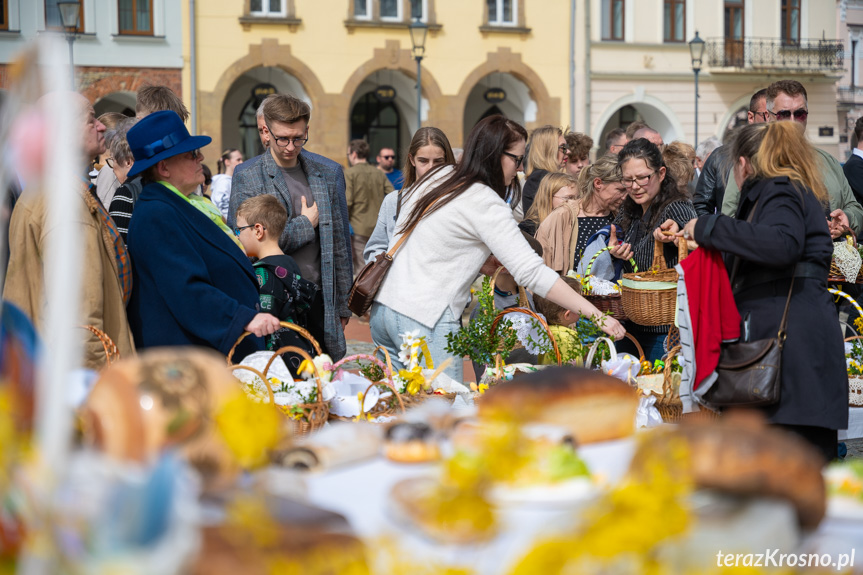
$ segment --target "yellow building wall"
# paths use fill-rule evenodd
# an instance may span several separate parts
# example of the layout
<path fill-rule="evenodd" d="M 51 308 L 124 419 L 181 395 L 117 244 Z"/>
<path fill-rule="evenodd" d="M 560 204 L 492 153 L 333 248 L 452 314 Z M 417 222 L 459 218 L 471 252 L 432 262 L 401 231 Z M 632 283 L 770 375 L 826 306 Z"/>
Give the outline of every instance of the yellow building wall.
<path fill-rule="evenodd" d="M 239 21 L 243 11 L 243 0 L 197 0 L 198 130 L 214 138 L 210 149 L 222 149 L 221 104 L 233 80 L 255 66 L 279 66 L 299 78 L 313 103 L 310 149 L 341 161 L 347 147 L 350 106 L 359 83 L 378 69 L 399 70 L 415 82 L 416 66 L 410 54 L 411 42 L 407 28 L 349 28 L 344 24 L 349 14 L 349 0 L 317 0 L 313 3 L 298 2 L 295 15 L 302 23 L 291 30 L 286 24 L 255 23 L 245 29 Z M 535 120 L 526 122 L 528 128 L 549 123 L 560 125 L 569 106 L 569 0 L 524 0 L 524 23 L 530 33 L 482 32 L 485 2 L 454 0 L 434 0 L 435 23 L 442 29 L 429 32 L 423 64 L 423 95 L 430 107 L 423 125 L 441 126 L 455 147 L 462 145 L 464 105 L 469 92 L 488 72 L 508 72 L 526 84 L 537 107 Z M 188 65 L 184 73 L 184 98 L 190 99 Z M 189 48 L 188 38 L 183 48 L 188 62 Z"/>

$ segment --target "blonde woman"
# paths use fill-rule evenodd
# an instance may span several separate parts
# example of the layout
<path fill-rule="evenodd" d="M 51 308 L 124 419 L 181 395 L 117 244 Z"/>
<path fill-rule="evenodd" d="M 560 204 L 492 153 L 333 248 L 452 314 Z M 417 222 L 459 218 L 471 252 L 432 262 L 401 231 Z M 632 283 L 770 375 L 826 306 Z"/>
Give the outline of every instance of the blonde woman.
<path fill-rule="evenodd" d="M 533 130 L 528 145 L 525 173 L 527 177 L 524 183 L 522 193 L 522 213 L 527 214 L 530 210 L 542 179 L 548 173 L 562 172 L 566 166 L 568 149 L 562 130 L 558 127 L 547 125 Z M 536 228 L 529 222 L 525 222 L 520 226 L 527 234 L 534 235 Z"/>
<path fill-rule="evenodd" d="M 535 237 L 542 244 L 544 262 L 561 275 L 572 269 L 578 269 L 578 264 L 588 245 L 589 241 L 613 221 L 616 212 L 627 195 L 623 183 L 616 156 L 607 155 L 600 158 L 593 164 L 582 169 L 577 182 L 579 201 L 564 203 L 541 221 Z M 610 252 L 613 257 L 627 260 L 632 254 L 629 244 L 618 244 L 616 230 L 612 227 L 607 235 L 608 240 L 614 247 Z"/>
<path fill-rule="evenodd" d="M 837 456 L 837 430 L 846 428 L 848 421 L 848 380 L 842 338 L 836 309 L 827 290 L 827 278 L 833 247 L 830 231 L 824 215 L 830 199 L 821 178 L 816 154 L 798 122 L 781 121 L 746 125 L 737 132 L 731 146 L 735 180 L 742 193 L 736 219 L 721 215 L 707 215 L 688 221 L 679 235 L 693 239 L 703 248 L 724 252 L 726 268 L 730 271 L 740 262 L 732 288 L 741 320 L 741 341 L 756 341 L 777 336 L 793 280 L 781 366 L 780 398 L 778 403 L 760 408 L 771 422 L 798 434 L 820 450 L 828 462 Z"/>
<path fill-rule="evenodd" d="M 579 199 L 578 184 L 576 178 L 566 173 L 548 173 L 541 179 L 533 204 L 525 216 L 524 222 L 531 222 L 535 228 L 538 228 L 548 215 L 566 202 Z"/>

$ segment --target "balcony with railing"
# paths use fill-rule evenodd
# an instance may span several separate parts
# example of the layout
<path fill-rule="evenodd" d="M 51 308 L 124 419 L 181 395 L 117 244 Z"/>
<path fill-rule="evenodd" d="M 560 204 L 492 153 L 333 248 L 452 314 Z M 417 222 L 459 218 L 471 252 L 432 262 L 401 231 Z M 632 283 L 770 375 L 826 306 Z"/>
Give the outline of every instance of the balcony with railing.
<path fill-rule="evenodd" d="M 721 72 L 723 68 L 729 71 L 766 72 L 783 71 L 831 74 L 842 74 L 844 66 L 844 46 L 842 40 L 822 39 L 802 39 L 798 41 L 790 42 L 775 38 L 748 38 L 742 39 L 712 38 L 707 40 L 707 62 L 713 72 Z"/>
<path fill-rule="evenodd" d="M 849 86 L 839 86 L 837 90 L 837 99 L 840 104 L 855 105 L 863 104 L 863 87 L 857 86 Z"/>

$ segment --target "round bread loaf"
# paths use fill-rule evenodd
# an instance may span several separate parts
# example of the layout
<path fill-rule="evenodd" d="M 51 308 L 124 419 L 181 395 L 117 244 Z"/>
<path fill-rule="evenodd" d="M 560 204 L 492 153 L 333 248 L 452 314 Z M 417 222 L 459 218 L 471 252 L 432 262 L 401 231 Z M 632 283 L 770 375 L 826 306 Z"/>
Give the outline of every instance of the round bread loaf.
<path fill-rule="evenodd" d="M 635 428 L 635 415 L 638 404 L 637 392 L 624 382 L 596 371 L 571 367 L 561 367 L 542 370 L 492 387 L 482 397 L 479 403 L 480 417 L 487 417 L 501 412 L 522 422 L 553 424 L 567 428 L 580 444 L 611 440 L 633 435 Z"/>

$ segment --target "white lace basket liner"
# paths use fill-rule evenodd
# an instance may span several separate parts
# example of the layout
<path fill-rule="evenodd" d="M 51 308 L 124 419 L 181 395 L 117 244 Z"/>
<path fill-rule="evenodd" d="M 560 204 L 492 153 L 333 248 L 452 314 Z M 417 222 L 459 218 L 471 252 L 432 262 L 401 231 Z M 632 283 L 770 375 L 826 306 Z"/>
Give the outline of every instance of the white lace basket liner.
<path fill-rule="evenodd" d="M 852 238 L 847 239 L 834 242 L 834 248 L 832 266 L 838 269 L 847 282 L 852 283 L 856 282 L 863 262 L 860 254 L 854 245 Z"/>
<path fill-rule="evenodd" d="M 863 377 L 849 377 L 849 405 L 856 407 L 863 407 Z"/>

